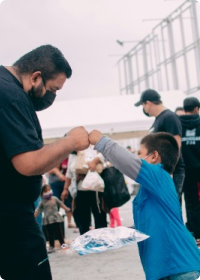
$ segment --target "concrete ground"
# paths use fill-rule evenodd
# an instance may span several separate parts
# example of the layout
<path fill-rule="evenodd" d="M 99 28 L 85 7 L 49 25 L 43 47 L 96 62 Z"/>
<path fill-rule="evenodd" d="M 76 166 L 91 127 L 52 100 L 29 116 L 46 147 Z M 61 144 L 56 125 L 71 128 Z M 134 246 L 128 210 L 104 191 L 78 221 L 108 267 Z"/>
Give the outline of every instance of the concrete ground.
<path fill-rule="evenodd" d="M 62 280 L 66 279 L 79 280 L 101 280 L 105 279 L 110 280 L 114 279 L 117 280 L 144 280 L 145 276 L 139 258 L 137 244 L 133 244 L 126 247 L 97 254 L 92 254 L 84 256 L 80 256 L 76 254 L 70 254 L 69 251 L 64 252 L 58 251 L 55 253 L 49 255 L 53 278 L 53 280 Z M 120 209 L 120 215 L 122 219 L 122 226 L 130 226 L 133 224 L 132 213 L 132 199 L 122 207 Z M 66 228 L 66 240 L 70 241 L 76 238 L 80 234 L 76 233 L 73 233 L 73 229 Z M 185 221 L 185 210 L 184 199 L 183 202 L 183 216 Z"/>
<path fill-rule="evenodd" d="M 81 280 L 91 280 L 93 279 L 98 280 L 107 279 L 124 280 L 122 279 L 131 280 L 131 279 L 138 280 L 144 280 L 145 278 L 139 257 L 138 252 L 137 243 L 129 246 L 118 249 L 96 254 L 92 254 L 84 256 L 80 256 L 75 253 L 71 253 L 67 250 L 64 252 L 58 251 L 55 253 L 49 255 L 53 278 L 53 280 L 62 280 L 66 279 Z M 120 209 L 120 215 L 122 219 L 122 226 L 130 226 L 133 224 L 132 215 L 132 199 L 121 208 Z M 73 229 L 66 228 L 66 239 L 71 240 L 75 239 L 79 234 L 73 233 Z"/>

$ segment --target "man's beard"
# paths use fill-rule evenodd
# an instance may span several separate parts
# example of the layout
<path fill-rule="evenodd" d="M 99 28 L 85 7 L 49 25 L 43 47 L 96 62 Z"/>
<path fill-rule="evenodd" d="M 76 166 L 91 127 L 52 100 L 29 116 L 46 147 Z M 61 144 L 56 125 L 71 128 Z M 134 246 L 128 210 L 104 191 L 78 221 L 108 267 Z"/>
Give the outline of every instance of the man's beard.
<path fill-rule="evenodd" d="M 44 86 L 42 81 L 38 86 L 37 88 L 32 87 L 28 92 L 28 95 L 35 98 L 40 98 L 42 97 L 43 89 Z"/>

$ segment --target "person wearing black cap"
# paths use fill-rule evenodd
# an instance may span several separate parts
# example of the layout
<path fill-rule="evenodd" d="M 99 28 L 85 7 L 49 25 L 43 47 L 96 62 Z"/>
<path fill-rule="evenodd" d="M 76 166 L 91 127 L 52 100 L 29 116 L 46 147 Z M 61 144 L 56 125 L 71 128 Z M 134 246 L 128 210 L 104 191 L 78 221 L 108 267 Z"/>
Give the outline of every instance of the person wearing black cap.
<path fill-rule="evenodd" d="M 185 178 L 183 190 L 184 192 L 186 209 L 187 217 L 187 221 L 186 225 L 188 229 L 192 232 L 194 236 L 197 241 L 197 244 L 200 248 L 200 120 L 199 113 L 200 103 L 198 99 L 194 97 L 189 97 L 184 100 L 183 105 L 186 114 L 180 117 L 182 125 L 182 152 L 185 164 Z"/>
<path fill-rule="evenodd" d="M 176 114 L 165 107 L 164 106 L 161 100 L 161 97 L 158 92 L 152 89 L 147 89 L 142 93 L 139 101 L 134 105 L 137 107 L 141 105 L 143 106 L 143 111 L 146 116 L 151 117 L 155 117 L 155 120 L 148 133 L 163 132 L 167 132 L 172 134 L 177 141 L 180 148 L 181 146 L 181 142 L 182 128 L 181 123 L 179 118 Z M 173 179 L 180 202 L 181 198 L 183 185 L 185 175 L 183 159 L 181 155 L 178 162 L 173 175 Z"/>

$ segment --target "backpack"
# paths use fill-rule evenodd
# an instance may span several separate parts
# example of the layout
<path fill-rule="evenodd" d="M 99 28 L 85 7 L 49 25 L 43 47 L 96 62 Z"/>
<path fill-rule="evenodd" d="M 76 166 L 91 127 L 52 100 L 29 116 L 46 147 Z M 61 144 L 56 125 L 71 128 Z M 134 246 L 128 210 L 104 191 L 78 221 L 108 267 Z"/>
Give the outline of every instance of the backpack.
<path fill-rule="evenodd" d="M 110 167 L 103 170 L 103 171 L 100 175 L 104 181 L 105 185 L 105 188 L 103 194 L 104 201 L 107 208 L 111 209 L 115 207 L 119 207 L 126 203 L 130 198 L 130 195 L 127 186 L 125 182 L 124 175 L 118 170 L 114 167 Z"/>

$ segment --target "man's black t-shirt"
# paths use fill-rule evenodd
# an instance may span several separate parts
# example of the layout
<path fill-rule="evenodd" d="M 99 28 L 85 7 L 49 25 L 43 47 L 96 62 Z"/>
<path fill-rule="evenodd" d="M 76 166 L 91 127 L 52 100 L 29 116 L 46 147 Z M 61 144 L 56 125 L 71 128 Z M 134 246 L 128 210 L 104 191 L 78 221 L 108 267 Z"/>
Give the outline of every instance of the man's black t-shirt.
<path fill-rule="evenodd" d="M 150 133 L 161 132 L 167 132 L 172 134 L 173 135 L 180 135 L 181 138 L 182 134 L 182 126 L 179 117 L 174 113 L 168 109 L 167 109 L 163 111 L 156 117 L 156 118 L 152 126 L 149 131 Z M 181 155 L 174 172 L 174 174 L 184 173 L 184 164 L 183 160 L 182 155 Z"/>
<path fill-rule="evenodd" d="M 40 124 L 29 96 L 25 93 L 20 83 L 7 69 L 0 65 L 0 204 L 6 205 L 6 203 L 27 204 L 33 203 L 39 196 L 41 190 L 42 176 L 33 176 L 29 177 L 21 175 L 16 171 L 11 162 L 12 157 L 18 154 L 27 152 L 37 150 L 43 147 L 43 143 Z M 35 161 L 31 164 L 37 164 Z"/>

